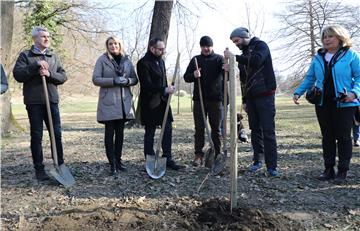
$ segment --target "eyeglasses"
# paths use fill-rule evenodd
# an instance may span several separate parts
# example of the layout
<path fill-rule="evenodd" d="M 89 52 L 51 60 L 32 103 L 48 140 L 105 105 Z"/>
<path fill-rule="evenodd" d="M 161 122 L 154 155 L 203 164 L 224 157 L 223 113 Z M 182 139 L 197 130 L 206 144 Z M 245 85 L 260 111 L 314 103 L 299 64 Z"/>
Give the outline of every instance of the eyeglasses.
<path fill-rule="evenodd" d="M 163 51 L 167 48 L 154 48 L 160 51 Z"/>

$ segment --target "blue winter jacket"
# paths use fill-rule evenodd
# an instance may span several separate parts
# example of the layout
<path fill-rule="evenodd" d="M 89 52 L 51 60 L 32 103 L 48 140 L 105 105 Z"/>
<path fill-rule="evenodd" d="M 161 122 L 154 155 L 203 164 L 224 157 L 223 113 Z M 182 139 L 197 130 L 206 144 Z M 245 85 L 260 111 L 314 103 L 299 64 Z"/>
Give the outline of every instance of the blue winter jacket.
<path fill-rule="evenodd" d="M 360 57 L 358 53 L 350 49 L 341 57 L 340 57 L 332 68 L 332 73 L 334 85 L 335 92 L 335 96 L 338 97 L 340 92 L 343 92 L 345 88 L 347 92 L 352 92 L 356 95 L 356 99 L 352 102 L 338 102 L 337 107 L 343 107 L 360 106 Z M 323 85 L 325 70 L 324 61 L 322 56 L 318 51 L 318 54 L 314 57 L 312 61 L 309 69 L 301 85 L 295 90 L 294 95 L 302 95 L 309 89 L 313 86 L 315 86 L 323 90 Z M 319 105 L 322 106 L 323 102 L 323 98 Z"/>

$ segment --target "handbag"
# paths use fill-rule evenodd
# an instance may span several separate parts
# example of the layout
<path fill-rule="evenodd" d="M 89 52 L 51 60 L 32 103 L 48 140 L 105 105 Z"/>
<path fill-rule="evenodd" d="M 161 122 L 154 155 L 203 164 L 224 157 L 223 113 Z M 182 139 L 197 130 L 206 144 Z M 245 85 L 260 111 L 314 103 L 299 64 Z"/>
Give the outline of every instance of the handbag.
<path fill-rule="evenodd" d="M 322 96 L 322 90 L 319 88 L 315 86 L 314 86 L 308 90 L 307 91 L 305 97 L 306 99 L 309 103 L 317 105 L 320 104 Z"/>

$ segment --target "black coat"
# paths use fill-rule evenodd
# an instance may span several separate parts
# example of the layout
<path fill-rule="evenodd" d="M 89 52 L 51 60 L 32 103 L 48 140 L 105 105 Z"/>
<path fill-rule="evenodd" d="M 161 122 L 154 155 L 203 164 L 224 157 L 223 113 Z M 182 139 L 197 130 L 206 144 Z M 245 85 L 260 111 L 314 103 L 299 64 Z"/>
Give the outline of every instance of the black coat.
<path fill-rule="evenodd" d="M 242 55 L 236 56 L 236 60 L 239 64 L 240 76 L 243 98 L 246 102 L 246 98 L 253 98 L 274 93 L 276 89 L 276 83 L 275 76 L 272 63 L 272 59 L 271 54 L 269 48 L 265 42 L 255 37 L 250 40 L 248 47 L 244 50 Z"/>
<path fill-rule="evenodd" d="M 63 84 L 67 79 L 67 77 L 58 57 L 53 53 L 49 51 L 44 55 L 35 50 L 33 45 L 32 48 L 23 52 L 21 52 L 18 58 L 14 67 L 13 73 L 14 77 L 18 82 L 23 83 L 23 88 L 24 104 L 45 104 L 45 99 L 42 82 L 42 79 L 39 73 L 40 67 L 37 62 L 43 59 L 48 62 L 49 66 L 50 77 L 46 77 L 47 85 L 49 96 L 49 101 L 52 103 L 58 103 L 59 99 L 57 85 Z"/>
<path fill-rule="evenodd" d="M 201 68 L 201 75 L 200 79 L 201 83 L 203 98 L 204 100 L 217 101 L 223 101 L 223 71 L 222 67 L 223 63 L 223 56 L 213 53 L 207 56 L 201 55 L 194 56 L 191 60 L 184 75 L 185 82 L 194 82 L 193 100 L 197 101 L 200 100 L 199 97 L 198 82 L 193 73 L 196 69 L 195 61 L 195 57 L 196 57 L 198 64 L 199 68 Z"/>
<path fill-rule="evenodd" d="M 165 94 L 165 89 L 168 85 L 167 84 L 165 64 L 163 60 L 155 56 L 150 52 L 148 51 L 143 58 L 140 59 L 137 64 L 137 73 L 139 78 L 140 84 L 140 103 L 141 121 L 142 125 L 161 125 L 162 123 L 166 107 L 168 96 L 168 94 Z M 168 117 L 173 122 L 172 112 L 170 107 Z"/>

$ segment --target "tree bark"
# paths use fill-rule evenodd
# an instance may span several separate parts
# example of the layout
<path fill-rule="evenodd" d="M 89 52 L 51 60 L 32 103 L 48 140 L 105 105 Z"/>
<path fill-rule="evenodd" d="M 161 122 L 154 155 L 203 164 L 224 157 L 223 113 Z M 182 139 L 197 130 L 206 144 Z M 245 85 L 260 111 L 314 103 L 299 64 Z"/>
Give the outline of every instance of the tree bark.
<path fill-rule="evenodd" d="M 14 1 L 0 1 L 1 15 L 1 62 L 3 65 L 8 78 L 10 70 L 11 49 L 13 29 L 14 15 Z M 9 90 L 0 96 L 1 106 L 0 105 L 1 115 L 0 113 L 1 121 L 1 136 L 9 132 L 10 129 L 15 122 L 14 118 L 12 114 L 11 105 L 11 95 Z"/>
<path fill-rule="evenodd" d="M 162 1 L 156 0 L 155 3 L 152 20 L 150 34 L 149 40 L 150 40 L 156 37 L 162 39 L 165 43 L 166 45 L 169 32 L 171 15 L 173 6 L 173 0 L 167 1 Z"/>

